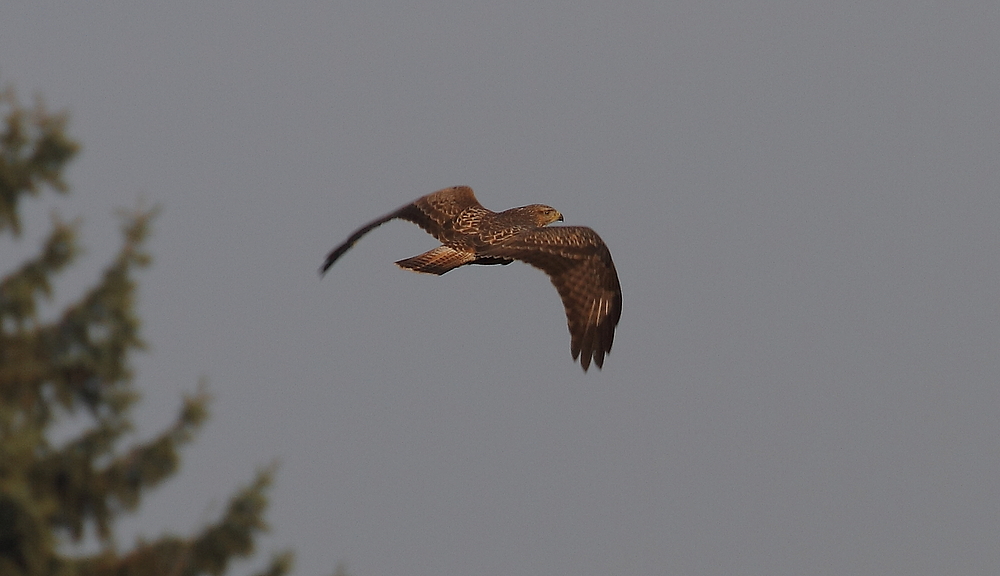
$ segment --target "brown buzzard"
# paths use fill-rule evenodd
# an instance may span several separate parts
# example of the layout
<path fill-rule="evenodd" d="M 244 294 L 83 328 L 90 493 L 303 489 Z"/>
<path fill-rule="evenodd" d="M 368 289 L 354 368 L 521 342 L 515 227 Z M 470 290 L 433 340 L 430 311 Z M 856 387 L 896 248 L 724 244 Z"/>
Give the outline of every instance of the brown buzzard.
<path fill-rule="evenodd" d="M 510 209 L 497 213 L 486 209 L 477 201 L 471 188 L 459 186 L 441 190 L 425 196 L 359 228 L 347 240 L 330 252 L 320 270 L 321 276 L 363 236 L 378 226 L 397 218 L 413 222 L 443 244 L 422 254 L 396 262 L 400 267 L 417 272 L 441 275 L 457 267 L 469 264 L 504 265 L 518 259 L 544 271 L 550 278 L 563 302 L 571 335 L 571 350 L 574 360 L 578 357 L 585 372 L 593 359 L 598 368 L 602 367 L 605 355 L 611 351 L 615 328 L 621 316 L 622 296 L 619 281 L 609 250 L 599 236 L 590 228 L 578 226 L 545 227 L 550 223 L 564 220 L 559 212 L 548 206 L 536 204 Z"/>

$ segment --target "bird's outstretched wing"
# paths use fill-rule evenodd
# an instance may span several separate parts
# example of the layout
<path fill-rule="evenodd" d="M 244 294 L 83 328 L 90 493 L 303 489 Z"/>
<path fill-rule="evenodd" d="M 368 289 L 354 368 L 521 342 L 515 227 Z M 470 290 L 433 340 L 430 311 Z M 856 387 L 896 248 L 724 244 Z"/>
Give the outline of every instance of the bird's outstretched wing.
<path fill-rule="evenodd" d="M 464 186 L 457 186 L 440 190 L 422 197 L 357 229 L 344 242 L 329 253 L 320 269 L 320 274 L 324 273 L 363 236 L 375 228 L 393 219 L 403 219 L 416 224 L 440 241 L 447 242 L 460 234 L 456 230 L 456 219 L 470 208 L 476 208 L 485 211 L 479 203 L 470 187 Z"/>
<path fill-rule="evenodd" d="M 611 350 L 616 326 L 621 316 L 622 296 L 618 276 L 609 251 L 600 237 L 591 228 L 575 226 L 561 226 L 532 229 L 522 232 L 483 253 L 487 255 L 520 260 L 544 271 L 550 278 L 563 302 L 571 335 L 571 351 L 574 359 L 580 356 L 581 365 L 586 372 L 592 359 L 599 368 L 603 366 L 604 356 Z"/>

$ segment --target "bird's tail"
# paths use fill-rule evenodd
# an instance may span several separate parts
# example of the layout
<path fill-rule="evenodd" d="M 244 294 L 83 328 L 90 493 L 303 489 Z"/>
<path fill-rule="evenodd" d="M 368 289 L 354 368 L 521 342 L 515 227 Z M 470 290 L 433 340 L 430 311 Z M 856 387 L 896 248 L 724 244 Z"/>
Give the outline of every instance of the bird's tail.
<path fill-rule="evenodd" d="M 395 262 L 399 267 L 416 272 L 441 275 L 455 268 L 474 261 L 476 257 L 473 253 L 459 251 L 443 245 L 416 256 Z"/>

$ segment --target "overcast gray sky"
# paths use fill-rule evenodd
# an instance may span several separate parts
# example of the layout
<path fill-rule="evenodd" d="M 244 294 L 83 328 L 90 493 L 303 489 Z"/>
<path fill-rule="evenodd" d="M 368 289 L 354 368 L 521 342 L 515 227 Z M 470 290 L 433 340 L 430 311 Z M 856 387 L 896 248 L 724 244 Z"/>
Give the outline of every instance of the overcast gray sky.
<path fill-rule="evenodd" d="M 263 551 L 295 547 L 299 574 L 327 574 L 343 559 L 355 575 L 693 575 L 996 574 L 1000 567 L 1000 71 L 1000 7 L 991 1 L 473 2 L 452 0 L 340 2 L 33 2 L 8 3 L 0 12 L 0 80 L 71 113 L 70 131 L 85 147 L 69 173 L 74 195 L 29 203 L 37 239 L 52 208 L 84 219 L 85 262 L 67 277 L 61 299 L 94 277 L 118 244 L 114 207 L 162 204 L 151 245 L 156 265 L 143 275 L 140 308 L 151 349 L 137 361 L 141 434 L 151 434 L 173 419 L 181 395 L 205 375 L 216 398 L 212 419 L 186 455 L 183 471 L 121 528 L 122 546 L 138 535 L 190 530 L 218 514 L 232 489 L 250 480 L 255 466 L 281 458 Z M 470 184 L 486 207 L 497 210 L 538 201 L 559 208 L 568 224 L 594 227 L 611 248 L 624 290 L 624 313 L 605 370 L 585 373 L 572 361 L 562 306 L 544 274 L 525 265 L 463 268 L 439 278 L 403 272 L 391 263 L 436 245 L 414 225 L 395 221 L 362 240 L 321 282 L 315 272 L 327 251 L 358 226 L 423 194 L 456 184 Z"/>

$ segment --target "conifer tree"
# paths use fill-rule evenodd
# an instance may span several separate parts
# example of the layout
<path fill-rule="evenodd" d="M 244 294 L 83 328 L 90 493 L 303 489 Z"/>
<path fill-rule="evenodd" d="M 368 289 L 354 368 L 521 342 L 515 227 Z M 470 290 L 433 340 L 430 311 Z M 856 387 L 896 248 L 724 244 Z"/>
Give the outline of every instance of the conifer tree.
<path fill-rule="evenodd" d="M 188 443 L 206 418 L 208 397 L 203 389 L 182 399 L 176 422 L 153 438 L 139 442 L 130 437 L 130 410 L 138 400 L 129 355 L 143 347 L 135 308 L 136 272 L 151 262 L 144 245 L 155 210 L 140 210 L 122 214 L 122 246 L 96 283 L 55 315 L 41 310 L 41 304 L 52 299 L 56 277 L 76 260 L 78 223 L 53 219 L 52 228 L 37 254 L 18 264 L 0 257 L 0 576 L 188 576 L 223 573 L 231 559 L 252 555 L 255 537 L 266 528 L 263 518 L 273 467 L 261 470 L 250 484 L 232 496 L 222 516 L 191 536 L 166 535 L 155 540 L 136 542 L 130 550 L 117 550 L 112 529 L 120 515 L 137 510 L 145 494 L 178 471 L 179 448 Z M 68 193 L 62 172 L 79 147 L 65 132 L 66 116 L 47 112 L 39 101 L 29 108 L 21 105 L 10 89 L 0 93 L 0 246 L 22 238 L 21 200 L 47 192 Z M 50 436 L 54 426 L 69 420 L 83 429 L 68 441 L 54 442 Z M 275 555 L 261 575 L 278 576 L 290 569 L 291 552 Z M 87 555 L 74 555 L 69 545 L 89 536 L 96 538 L 101 550 Z"/>

